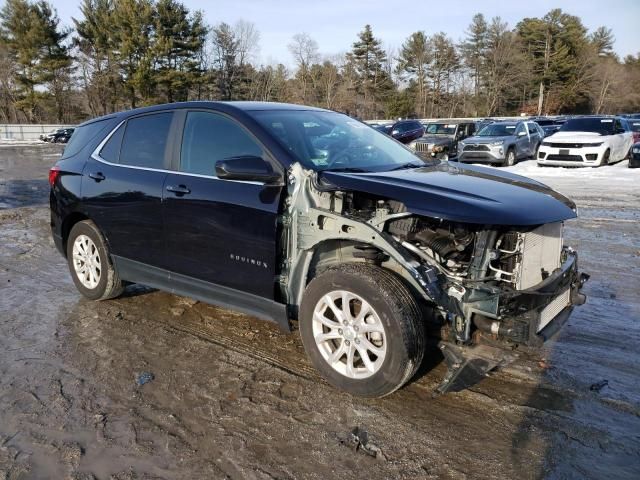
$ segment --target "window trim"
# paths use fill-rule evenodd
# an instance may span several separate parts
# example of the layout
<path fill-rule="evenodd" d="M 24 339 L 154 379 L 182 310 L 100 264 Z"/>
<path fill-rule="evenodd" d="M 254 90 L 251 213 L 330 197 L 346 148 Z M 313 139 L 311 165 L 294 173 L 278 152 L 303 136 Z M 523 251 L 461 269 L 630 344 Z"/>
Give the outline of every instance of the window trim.
<path fill-rule="evenodd" d="M 165 111 L 159 111 L 141 115 L 132 116 L 124 119 L 116 125 L 102 141 L 98 145 L 90 155 L 91 158 L 101 163 L 111 166 L 137 170 L 157 172 L 171 174 L 179 174 L 194 177 L 212 179 L 221 181 L 257 185 L 266 185 L 263 182 L 240 180 L 221 179 L 216 176 L 207 175 L 184 172 L 178 170 L 164 169 L 131 165 L 124 165 L 120 163 L 113 163 L 101 157 L 100 152 L 104 146 L 120 126 L 128 122 L 128 120 L 145 116 L 150 114 L 161 113 Z M 180 134 L 181 139 L 186 118 L 186 113 L 187 109 L 166 110 L 177 115 L 172 122 L 176 120 L 181 121 L 176 127 Z M 173 166 L 175 155 L 175 150 L 181 151 L 181 140 L 178 144 L 175 148 L 175 133 L 170 133 L 167 138 L 167 144 L 172 143 L 171 148 L 172 149 L 170 165 Z M 278 165 L 278 170 L 282 175 L 282 167 L 273 158 L 270 152 L 264 147 L 269 159 L 269 163 Z M 218 113 L 220 111 L 208 109 L 196 109 L 196 110 L 212 112 Z M 263 144 L 256 137 L 256 141 L 261 145 Z M 252 135 L 253 139 L 256 136 Z M 247 129 L 242 125 L 243 128 Z"/>

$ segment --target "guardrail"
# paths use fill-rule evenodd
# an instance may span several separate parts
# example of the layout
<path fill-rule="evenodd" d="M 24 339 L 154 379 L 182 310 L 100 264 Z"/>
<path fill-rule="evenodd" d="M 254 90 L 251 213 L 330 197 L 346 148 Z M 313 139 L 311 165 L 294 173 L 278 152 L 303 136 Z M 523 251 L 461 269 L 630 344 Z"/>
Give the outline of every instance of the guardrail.
<path fill-rule="evenodd" d="M 47 134 L 56 129 L 72 127 L 72 125 L 46 124 L 0 124 L 0 141 L 5 140 L 17 140 L 22 141 L 39 140 L 41 134 Z"/>

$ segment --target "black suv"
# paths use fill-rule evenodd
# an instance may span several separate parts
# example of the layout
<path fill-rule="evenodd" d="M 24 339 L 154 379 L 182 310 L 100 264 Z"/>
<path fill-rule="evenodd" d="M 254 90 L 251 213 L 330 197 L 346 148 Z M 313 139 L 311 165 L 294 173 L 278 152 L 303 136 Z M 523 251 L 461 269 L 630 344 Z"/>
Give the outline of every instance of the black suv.
<path fill-rule="evenodd" d="M 59 162 L 49 171 L 51 224 L 55 245 L 66 258 L 77 290 L 90 299 L 103 300 L 119 296 L 127 282 L 136 282 L 235 309 L 273 321 L 288 331 L 296 318 L 305 348 L 315 366 L 329 382 L 356 395 L 379 396 L 391 393 L 411 378 L 424 357 L 427 332 L 439 342 L 450 369 L 438 391 L 461 390 L 498 364 L 515 357 L 515 345 L 539 346 L 566 321 L 573 305 L 585 301 L 579 290 L 585 277 L 578 273 L 576 254 L 562 242 L 562 222 L 576 216 L 574 203 L 536 181 L 479 167 L 420 160 L 413 152 L 368 126 L 343 114 L 309 107 L 253 102 L 190 102 L 144 108 L 95 119 L 78 127 Z"/>
<path fill-rule="evenodd" d="M 407 144 L 423 136 L 424 132 L 424 127 L 418 120 L 403 120 L 395 123 L 391 127 L 389 135 L 404 144 Z"/>
<path fill-rule="evenodd" d="M 432 158 L 437 158 L 445 160 L 456 157 L 458 153 L 458 142 L 473 135 L 476 131 L 476 123 L 473 121 L 455 120 L 440 120 L 436 122 L 431 122 L 424 124 L 425 134 L 421 137 L 407 145 L 417 152 Z"/>

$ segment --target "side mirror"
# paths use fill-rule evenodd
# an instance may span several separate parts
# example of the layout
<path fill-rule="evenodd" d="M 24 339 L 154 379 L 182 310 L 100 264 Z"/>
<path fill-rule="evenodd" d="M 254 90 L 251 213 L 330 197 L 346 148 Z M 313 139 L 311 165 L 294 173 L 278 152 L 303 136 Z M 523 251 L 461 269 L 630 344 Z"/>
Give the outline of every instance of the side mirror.
<path fill-rule="evenodd" d="M 231 180 L 250 181 L 262 182 L 266 184 L 273 184 L 278 182 L 281 178 L 280 174 L 274 171 L 270 164 L 260 157 L 254 156 L 240 156 L 218 161 L 215 166 L 217 177 L 221 179 Z"/>
<path fill-rule="evenodd" d="M 527 133 L 523 131 L 520 132 L 516 135 L 520 137 L 522 136 L 525 136 Z"/>
<path fill-rule="evenodd" d="M 391 135 L 394 136 L 398 135 L 400 132 L 400 131 L 396 129 L 397 130 L 392 130 Z"/>

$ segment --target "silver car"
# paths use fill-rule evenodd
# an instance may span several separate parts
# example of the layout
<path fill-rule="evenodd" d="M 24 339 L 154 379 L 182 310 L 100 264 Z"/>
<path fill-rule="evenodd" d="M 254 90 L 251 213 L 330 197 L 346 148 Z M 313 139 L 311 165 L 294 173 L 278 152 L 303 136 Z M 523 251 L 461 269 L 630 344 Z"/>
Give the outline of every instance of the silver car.
<path fill-rule="evenodd" d="M 458 161 L 465 162 L 495 163 L 506 166 L 512 166 L 519 160 L 525 158 L 535 158 L 539 147 L 545 134 L 540 127 L 533 121 L 502 121 L 492 123 L 484 127 L 475 136 L 470 137 L 459 143 L 459 152 Z"/>

